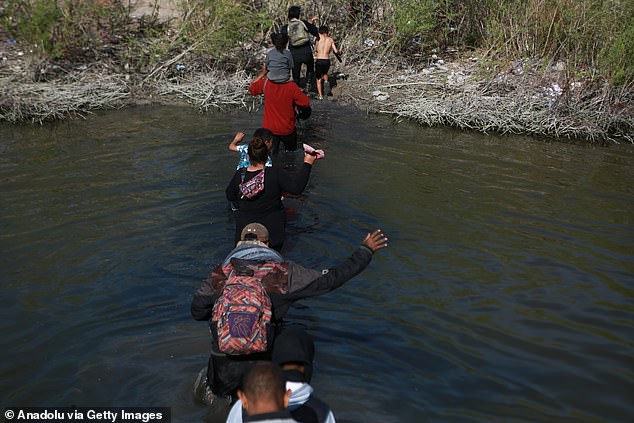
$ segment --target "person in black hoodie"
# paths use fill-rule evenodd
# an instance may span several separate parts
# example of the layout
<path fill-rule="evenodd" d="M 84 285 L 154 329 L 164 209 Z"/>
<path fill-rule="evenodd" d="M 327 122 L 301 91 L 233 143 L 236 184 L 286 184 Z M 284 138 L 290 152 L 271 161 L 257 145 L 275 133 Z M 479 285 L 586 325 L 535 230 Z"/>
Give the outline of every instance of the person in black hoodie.
<path fill-rule="evenodd" d="M 319 271 L 305 268 L 291 261 L 281 261 L 275 268 L 275 275 L 261 280 L 272 302 L 272 319 L 269 338 L 275 338 L 282 326 L 282 321 L 292 303 L 301 299 L 318 296 L 329 292 L 339 287 L 365 269 L 370 263 L 373 253 L 388 246 L 388 237 L 378 229 L 366 235 L 361 244 L 350 257 L 335 267 Z M 256 360 L 271 360 L 271 351 L 244 355 L 230 355 L 220 352 L 215 332 L 212 327 L 212 347 L 205 378 L 205 369 L 202 370 L 194 388 L 195 396 L 205 403 L 210 404 L 218 397 L 231 399 L 240 384 L 242 376 Z M 220 265 L 213 268 L 210 275 L 194 295 L 191 306 L 191 312 L 193 319 L 201 321 L 210 321 L 215 303 L 221 293 L 228 276 Z M 240 255 L 244 246 L 252 245 L 262 249 L 260 254 L 268 260 L 274 255 L 267 246 L 268 233 L 263 225 L 247 225 L 242 233 L 243 239 L 232 252 L 241 263 L 264 264 L 256 258 L 257 254 L 249 253 L 249 260 Z M 231 263 L 231 254 L 225 261 Z"/>
<path fill-rule="evenodd" d="M 308 153 L 304 154 L 304 162 L 297 172 L 291 172 L 279 166 L 266 167 L 265 164 L 269 156 L 269 150 L 264 140 L 255 138 L 248 145 L 248 154 L 250 161 L 249 167 L 237 169 L 225 191 L 226 197 L 230 203 L 235 204 L 237 209 L 234 214 L 236 227 L 234 242 L 239 242 L 241 232 L 246 225 L 252 222 L 258 222 L 266 226 L 270 234 L 270 243 L 272 248 L 281 251 L 285 238 L 286 212 L 281 198 L 283 192 L 298 195 L 302 193 L 307 185 L 313 164 L 317 157 Z M 253 183 L 258 186 L 257 193 L 245 193 L 244 184 Z M 254 182 L 260 180 L 259 184 Z"/>
<path fill-rule="evenodd" d="M 313 365 L 315 350 L 313 337 L 300 327 L 294 326 L 285 328 L 275 341 L 272 352 L 272 361 L 280 365 L 286 380 L 286 386 L 291 392 L 287 407 L 292 417 L 300 423 L 335 423 L 334 414 L 328 405 L 314 395 L 314 391 L 310 383 L 313 371 Z M 243 423 L 247 415 L 242 402 L 238 401 L 233 406 L 227 418 L 226 423 Z"/>

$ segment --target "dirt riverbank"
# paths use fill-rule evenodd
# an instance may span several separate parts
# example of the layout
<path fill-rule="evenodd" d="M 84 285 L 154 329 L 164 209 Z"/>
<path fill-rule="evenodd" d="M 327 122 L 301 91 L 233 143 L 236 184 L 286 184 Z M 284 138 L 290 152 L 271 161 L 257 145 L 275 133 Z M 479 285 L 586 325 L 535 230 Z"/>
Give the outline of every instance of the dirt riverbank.
<path fill-rule="evenodd" d="M 377 59 L 345 58 L 343 63 L 335 63 L 331 75 L 333 79 L 333 96 L 323 101 L 336 101 L 354 105 L 369 112 L 388 114 L 397 118 L 410 119 L 425 125 L 444 125 L 485 132 L 517 133 L 541 135 L 603 143 L 634 143 L 634 111 L 631 104 L 632 91 L 613 90 L 604 85 L 571 79 L 561 62 L 545 67 L 535 61 L 524 60 L 493 71 L 485 72 L 484 58 L 477 52 L 433 51 L 427 56 L 414 59 Z M 203 72 L 193 63 L 196 59 L 186 55 L 158 65 L 144 73 L 135 72 L 123 66 L 116 66 L 106 60 L 95 60 L 88 64 L 40 62 L 28 46 L 8 39 L 8 34 L 2 32 L 0 39 L 0 122 L 40 122 L 79 116 L 97 109 L 118 108 L 141 103 L 185 103 L 204 111 L 223 110 L 234 107 L 251 109 L 258 100 L 248 96 L 247 88 L 254 72 L 212 70 Z M 263 48 L 254 48 L 252 53 L 255 61 Z"/>

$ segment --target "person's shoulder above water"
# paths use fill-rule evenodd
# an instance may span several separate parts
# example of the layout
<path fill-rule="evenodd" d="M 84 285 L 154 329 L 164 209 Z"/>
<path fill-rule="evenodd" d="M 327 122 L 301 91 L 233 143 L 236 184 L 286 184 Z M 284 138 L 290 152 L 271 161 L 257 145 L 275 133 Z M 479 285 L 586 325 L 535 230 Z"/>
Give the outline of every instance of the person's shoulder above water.
<path fill-rule="evenodd" d="M 247 415 L 244 419 L 245 422 L 253 421 L 264 422 L 296 422 L 286 409 L 291 393 L 286 387 L 284 375 L 279 365 L 272 362 L 260 361 L 253 365 L 243 378 L 242 389 L 238 390 L 238 396 Z"/>

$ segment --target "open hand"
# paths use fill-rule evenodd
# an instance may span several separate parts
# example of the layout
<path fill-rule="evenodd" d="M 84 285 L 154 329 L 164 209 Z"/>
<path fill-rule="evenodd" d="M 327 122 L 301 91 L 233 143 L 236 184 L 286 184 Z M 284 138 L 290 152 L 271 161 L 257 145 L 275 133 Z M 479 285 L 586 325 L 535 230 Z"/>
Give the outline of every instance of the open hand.
<path fill-rule="evenodd" d="M 304 163 L 313 164 L 317 158 L 316 154 L 311 154 L 307 152 L 305 152 L 304 159 Z"/>
<path fill-rule="evenodd" d="M 237 143 L 241 142 L 244 139 L 245 135 L 243 132 L 238 132 L 235 136 L 234 138 L 234 142 Z"/>
<path fill-rule="evenodd" d="M 378 229 L 373 232 L 367 234 L 362 243 L 362 245 L 366 246 L 373 252 L 377 251 L 388 246 L 388 240 L 387 236 L 383 233 L 381 229 Z"/>

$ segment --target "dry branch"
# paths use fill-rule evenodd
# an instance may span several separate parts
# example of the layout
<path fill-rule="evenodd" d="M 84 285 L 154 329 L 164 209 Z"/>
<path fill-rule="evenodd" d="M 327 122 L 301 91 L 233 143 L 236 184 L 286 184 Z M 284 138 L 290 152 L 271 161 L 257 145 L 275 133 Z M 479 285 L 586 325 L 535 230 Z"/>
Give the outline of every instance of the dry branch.
<path fill-rule="evenodd" d="M 590 87 L 576 88 L 556 93 L 530 79 L 528 75 L 512 78 L 507 75 L 498 75 L 490 81 L 479 81 L 462 67 L 459 76 L 456 72 L 446 69 L 437 69 L 424 73 L 414 69 L 402 69 L 389 75 L 382 71 L 382 85 L 367 84 L 384 68 L 398 69 L 398 64 L 385 62 L 367 65 L 367 61 L 362 61 L 363 65 L 346 85 L 347 95 L 342 98 L 357 106 L 363 107 L 370 111 L 407 119 L 429 126 L 444 125 L 487 132 L 541 135 L 583 139 L 602 142 L 634 142 L 634 112 L 631 105 L 632 90 L 615 93 L 605 85 L 597 88 Z M 621 105 L 622 110 L 616 114 L 609 104 Z"/>
<path fill-rule="evenodd" d="M 130 96 L 130 91 L 123 77 L 115 75 L 106 76 L 100 75 L 81 74 L 70 76 L 62 81 L 43 83 L 18 83 L 10 78 L 6 78 L 0 81 L 0 121 L 14 122 L 29 121 L 40 123 L 47 120 L 60 119 L 70 115 L 79 116 L 92 110 L 108 108 L 114 108 L 124 105 L 126 99 Z"/>
<path fill-rule="evenodd" d="M 164 80 L 157 82 L 156 87 L 157 94 L 160 96 L 174 96 L 194 105 L 200 109 L 206 111 L 212 108 L 224 110 L 228 108 L 239 107 L 248 107 L 247 101 L 247 89 L 251 79 L 245 72 L 238 72 L 232 75 L 228 75 L 224 74 L 219 71 L 214 71 L 209 73 L 190 76 L 186 79 L 176 81 Z"/>

